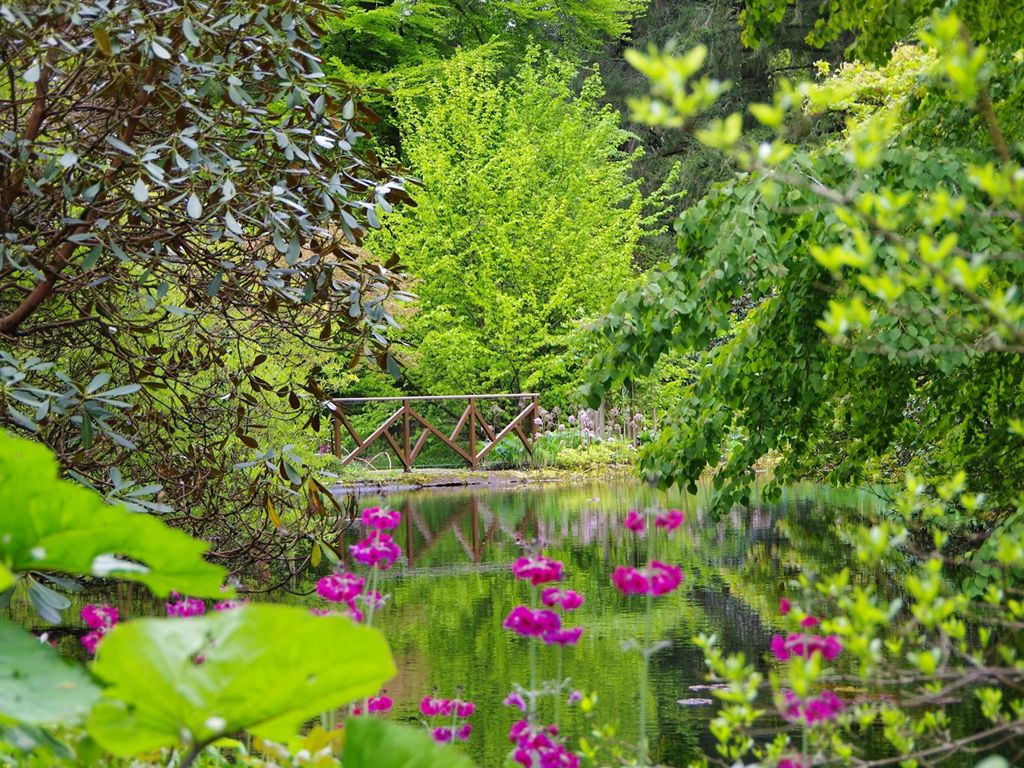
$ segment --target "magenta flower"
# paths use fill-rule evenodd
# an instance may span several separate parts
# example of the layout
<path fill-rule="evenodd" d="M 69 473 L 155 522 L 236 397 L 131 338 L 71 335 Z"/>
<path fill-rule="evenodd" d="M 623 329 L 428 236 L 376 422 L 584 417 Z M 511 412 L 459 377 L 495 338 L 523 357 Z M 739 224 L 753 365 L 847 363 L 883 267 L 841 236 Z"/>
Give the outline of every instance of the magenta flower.
<path fill-rule="evenodd" d="M 526 768 L 578 768 L 579 760 L 577 756 L 566 749 L 564 745 L 555 739 L 559 730 L 553 725 L 542 728 L 532 728 L 526 720 L 519 720 L 509 732 L 509 738 L 516 746 L 513 756 L 513 760 Z"/>
<path fill-rule="evenodd" d="M 555 644 L 564 646 L 569 645 L 575 645 L 578 641 L 583 631 L 583 627 L 574 627 L 546 632 L 542 637 L 545 643 L 550 644 Z"/>
<path fill-rule="evenodd" d="M 817 723 L 834 719 L 845 706 L 844 702 L 835 694 L 830 691 L 824 691 L 816 697 L 802 700 L 792 691 L 786 690 L 784 694 L 785 700 L 785 717 L 791 721 L 803 721 L 810 725 Z"/>
<path fill-rule="evenodd" d="M 543 590 L 541 598 L 544 605 L 550 607 L 554 607 L 558 606 L 565 610 L 573 610 L 579 607 L 583 604 L 584 600 L 583 596 L 572 590 L 563 590 L 556 587 L 551 587 Z"/>
<path fill-rule="evenodd" d="M 812 628 L 820 625 L 821 621 L 816 617 L 812 615 L 808 615 L 801 620 L 800 626 L 804 628 Z"/>
<path fill-rule="evenodd" d="M 777 763 L 777 768 L 804 768 L 803 764 L 800 761 L 792 759 L 786 758 Z"/>
<path fill-rule="evenodd" d="M 354 559 L 361 564 L 370 567 L 377 567 L 383 570 L 388 570 L 401 555 L 401 550 L 389 534 L 384 533 L 377 530 L 362 542 L 350 546 L 349 550 Z"/>
<path fill-rule="evenodd" d="M 516 692 L 512 692 L 504 699 L 503 704 L 509 707 L 514 707 L 525 713 L 527 709 L 525 701 L 520 694 Z"/>
<path fill-rule="evenodd" d="M 456 700 L 454 703 L 456 717 L 464 719 L 470 717 L 475 713 L 476 709 L 475 703 L 471 701 Z"/>
<path fill-rule="evenodd" d="M 95 655 L 96 649 L 99 643 L 105 635 L 119 620 L 118 608 L 105 604 L 88 604 L 81 610 L 81 616 L 87 625 L 92 630 L 81 637 L 80 641 L 91 655 Z"/>
<path fill-rule="evenodd" d="M 433 729 L 432 736 L 435 742 L 442 743 L 446 743 L 452 741 L 453 729 L 449 726 L 440 726 Z"/>
<path fill-rule="evenodd" d="M 399 511 L 385 511 L 378 507 L 363 509 L 361 521 L 364 526 L 375 528 L 381 531 L 391 530 L 397 527 L 400 522 L 401 516 Z"/>
<path fill-rule="evenodd" d="M 97 646 L 106 633 L 106 630 L 96 629 L 87 633 L 80 639 L 82 644 L 91 655 L 95 655 Z"/>
<path fill-rule="evenodd" d="M 235 609 L 248 604 L 248 599 L 236 600 L 238 599 L 231 599 L 218 602 L 214 605 L 214 610 L 218 612 Z"/>
<path fill-rule="evenodd" d="M 559 630 L 562 626 L 558 615 L 552 611 L 544 609 L 533 610 L 525 606 L 517 606 L 509 613 L 503 624 L 504 628 L 511 630 L 523 636 L 540 637 L 550 632 Z"/>
<path fill-rule="evenodd" d="M 677 509 L 670 509 L 664 514 L 656 516 L 655 521 L 656 526 L 662 528 L 667 532 L 671 532 L 681 525 L 685 518 L 684 513 Z"/>
<path fill-rule="evenodd" d="M 456 739 L 463 741 L 467 741 L 472 731 L 472 725 L 467 722 L 458 727 L 455 732 Z"/>
<path fill-rule="evenodd" d="M 81 611 L 81 617 L 89 628 L 96 630 L 109 628 L 118 623 L 119 617 L 118 608 L 105 604 L 86 604 Z"/>
<path fill-rule="evenodd" d="M 641 532 L 645 529 L 646 523 L 644 517 L 635 509 L 630 509 L 628 512 L 624 522 L 625 527 L 629 530 L 637 533 Z"/>
<path fill-rule="evenodd" d="M 171 592 L 171 598 L 177 602 L 166 603 L 167 616 L 184 618 L 198 616 L 204 614 L 206 609 L 204 601 L 196 598 L 183 597 L 178 592 Z"/>
<path fill-rule="evenodd" d="M 779 611 L 781 615 L 787 615 L 791 608 L 791 602 L 786 598 L 784 597 L 779 600 Z"/>
<path fill-rule="evenodd" d="M 317 582 L 316 590 L 319 595 L 330 602 L 341 602 L 352 604 L 356 598 L 361 592 L 365 584 L 365 579 L 350 573 L 336 573 L 322 578 Z"/>
<path fill-rule="evenodd" d="M 347 606 L 346 610 L 340 614 L 344 616 L 359 624 L 364 621 L 364 615 L 361 610 L 353 606 Z"/>
<path fill-rule="evenodd" d="M 385 605 L 387 598 L 378 591 L 371 591 L 360 595 L 356 598 L 368 608 L 372 608 L 376 611 Z"/>
<path fill-rule="evenodd" d="M 823 637 L 815 635 L 792 633 L 784 638 L 780 635 L 773 636 L 770 647 L 773 654 L 779 661 L 786 661 L 792 656 L 810 657 L 813 653 L 821 653 L 827 661 L 833 661 L 842 650 L 842 644 L 838 637 L 834 635 Z"/>
<path fill-rule="evenodd" d="M 683 575 L 681 568 L 653 560 L 648 568 L 637 569 L 627 566 L 617 566 L 612 576 L 612 582 L 617 589 L 624 594 L 650 594 L 657 596 L 667 594 L 678 588 L 682 581 Z"/>
<path fill-rule="evenodd" d="M 367 708 L 370 713 L 383 713 L 391 710 L 393 706 L 393 700 L 387 694 L 374 697 L 370 697 L 367 702 Z"/>
<path fill-rule="evenodd" d="M 519 558 L 513 563 L 512 570 L 513 574 L 517 579 L 528 580 L 534 585 L 561 580 L 563 566 L 561 562 L 542 556 Z"/>
<path fill-rule="evenodd" d="M 425 717 L 446 716 L 451 715 L 454 709 L 454 702 L 449 699 L 430 696 L 424 696 L 420 704 L 420 711 Z"/>

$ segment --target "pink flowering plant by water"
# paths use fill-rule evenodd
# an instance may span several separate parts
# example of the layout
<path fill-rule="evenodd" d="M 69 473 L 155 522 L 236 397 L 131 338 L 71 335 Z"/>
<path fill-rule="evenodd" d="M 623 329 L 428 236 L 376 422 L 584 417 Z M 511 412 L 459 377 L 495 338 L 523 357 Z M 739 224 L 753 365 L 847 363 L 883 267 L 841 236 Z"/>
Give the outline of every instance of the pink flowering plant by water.
<path fill-rule="evenodd" d="M 462 699 L 459 693 L 456 698 L 443 698 L 434 694 L 423 697 L 418 708 L 424 719 L 424 724 L 434 741 L 440 743 L 463 742 L 469 739 L 472 732 L 472 725 L 469 720 L 477 710 L 475 702 Z"/>
<path fill-rule="evenodd" d="M 634 650 L 640 652 L 642 664 L 639 686 L 638 717 L 639 724 L 638 765 L 649 765 L 648 739 L 647 734 L 650 660 L 658 652 L 669 646 L 669 641 L 655 638 L 652 627 L 653 599 L 675 592 L 682 583 L 684 575 L 680 567 L 656 558 L 659 541 L 667 541 L 685 520 L 685 514 L 677 509 L 654 512 L 643 512 L 631 508 L 622 522 L 629 536 L 646 539 L 646 563 L 640 567 L 617 565 L 611 576 L 612 585 L 626 597 L 641 596 L 645 599 L 645 613 L 644 634 L 642 638 L 629 640 L 624 645 L 624 650 Z"/>
<path fill-rule="evenodd" d="M 512 748 L 509 759 L 525 768 L 577 768 L 580 758 L 567 747 L 559 731 L 559 720 L 562 704 L 573 705 L 581 701 L 580 693 L 571 689 L 571 680 L 563 676 L 563 650 L 578 643 L 584 631 L 583 627 L 566 625 L 570 614 L 584 604 L 583 594 L 559 585 L 565 575 L 563 563 L 540 554 L 530 554 L 519 558 L 512 565 L 512 574 L 517 580 L 529 583 L 529 603 L 516 606 L 510 611 L 503 623 L 504 628 L 524 638 L 528 644 L 530 679 L 527 687 L 515 682 L 503 703 L 521 716 L 510 729 L 509 738 Z M 555 648 L 558 669 L 554 680 L 538 680 L 538 651 L 545 646 Z M 541 714 L 541 701 L 550 701 L 552 722 L 544 723 Z"/>

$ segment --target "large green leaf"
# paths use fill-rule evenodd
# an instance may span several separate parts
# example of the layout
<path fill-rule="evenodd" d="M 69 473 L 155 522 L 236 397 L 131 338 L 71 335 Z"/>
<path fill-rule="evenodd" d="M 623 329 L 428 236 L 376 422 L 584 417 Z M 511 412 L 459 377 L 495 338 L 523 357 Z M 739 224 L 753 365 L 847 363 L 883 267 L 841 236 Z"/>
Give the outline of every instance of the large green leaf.
<path fill-rule="evenodd" d="M 9 623 L 0 621 L 0 724 L 13 723 L 32 725 L 72 724 L 82 720 L 98 697 L 100 692 L 83 668 L 64 662 L 52 648 L 21 629 Z"/>
<path fill-rule="evenodd" d="M 58 478 L 58 467 L 52 454 L 40 444 L 0 432 L 0 561 L 9 571 L 52 571 L 110 577 L 141 582 L 161 597 L 173 590 L 198 596 L 223 597 L 224 570 L 202 560 L 208 545 L 170 528 L 152 516 L 132 513 L 122 507 L 108 505 L 96 492 Z M 0 585 L 5 579 L 0 571 Z"/>
<path fill-rule="evenodd" d="M 89 733 L 103 746 L 115 754 L 130 755 L 174 744 L 202 744 L 243 729 L 274 740 L 286 740 L 308 718 L 377 692 L 396 670 L 386 642 L 379 632 L 340 616 L 313 616 L 305 608 L 277 605 L 250 605 L 212 615 L 186 619 L 144 619 L 115 626 L 100 645 L 93 671 L 110 686 L 88 720 Z"/>
<path fill-rule="evenodd" d="M 436 744 L 424 729 L 405 726 L 370 717 L 359 717 L 346 720 L 346 738 L 344 756 L 344 768 L 474 768 L 471 760 L 451 746 Z"/>
<path fill-rule="evenodd" d="M 0 562 L 0 593 L 6 590 L 15 583 L 14 575 Z"/>

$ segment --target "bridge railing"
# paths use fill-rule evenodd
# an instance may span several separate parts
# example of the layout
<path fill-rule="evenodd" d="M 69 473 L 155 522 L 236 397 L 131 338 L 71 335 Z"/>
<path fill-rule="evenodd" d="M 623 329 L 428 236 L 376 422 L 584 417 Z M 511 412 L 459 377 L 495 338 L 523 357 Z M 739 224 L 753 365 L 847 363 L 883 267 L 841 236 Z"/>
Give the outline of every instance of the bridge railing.
<path fill-rule="evenodd" d="M 514 393 L 516 394 L 333 398 L 324 404 L 333 419 L 333 453 L 346 465 L 366 454 L 372 446 L 386 444 L 397 456 L 406 472 L 413 467 L 427 440 L 433 437 L 473 468 L 477 468 L 486 456 L 506 437 L 517 437 L 531 457 L 537 436 L 540 413 L 538 393 Z M 377 403 L 394 403 L 395 409 L 364 437 L 358 431 L 352 420 L 352 408 Z M 421 412 L 428 405 L 452 405 L 465 403 L 451 432 L 441 428 Z M 493 422 L 478 404 L 488 401 L 505 401 L 512 404 L 514 416 Z M 344 448 L 343 431 L 356 446 L 349 451 Z"/>

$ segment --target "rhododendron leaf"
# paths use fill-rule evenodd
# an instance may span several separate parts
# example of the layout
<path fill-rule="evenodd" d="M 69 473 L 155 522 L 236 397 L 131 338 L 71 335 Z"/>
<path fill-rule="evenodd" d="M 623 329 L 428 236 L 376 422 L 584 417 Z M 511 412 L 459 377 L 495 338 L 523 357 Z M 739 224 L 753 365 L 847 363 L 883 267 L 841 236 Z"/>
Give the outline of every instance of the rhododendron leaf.
<path fill-rule="evenodd" d="M 27 632 L 9 623 L 0 621 L 0 723 L 15 723 L 33 725 L 46 725 L 73 724 L 82 720 L 101 693 L 84 670 L 63 660 L 56 651 Z"/>
<path fill-rule="evenodd" d="M 472 761 L 451 746 L 436 744 L 426 730 L 398 724 L 372 717 L 358 717 L 348 719 L 345 726 L 346 734 L 344 753 L 344 768 L 473 768 Z"/>
<path fill-rule="evenodd" d="M 274 741 L 284 741 L 296 733 L 306 719 L 377 692 L 396 669 L 382 633 L 340 616 L 314 616 L 301 607 L 263 604 L 246 606 L 206 616 L 181 619 L 144 619 L 116 625 L 99 645 L 93 670 L 109 687 L 87 721 L 89 733 L 106 749 L 118 755 L 130 755 L 180 743 L 204 744 L 244 729 Z"/>
<path fill-rule="evenodd" d="M 11 571 L 50 571 L 107 577 L 141 582 L 161 597 L 173 590 L 201 597 L 225 597 L 220 588 L 226 575 L 223 569 L 202 560 L 208 545 L 171 528 L 150 515 L 132 513 L 123 507 L 108 505 L 99 494 L 75 483 L 58 479 L 58 466 L 52 454 L 42 445 L 0 431 L 0 530 L 5 531 L 0 543 L 0 558 Z"/>
<path fill-rule="evenodd" d="M 7 590 L 15 581 L 13 574 L 2 564 L 0 564 L 0 592 Z"/>

